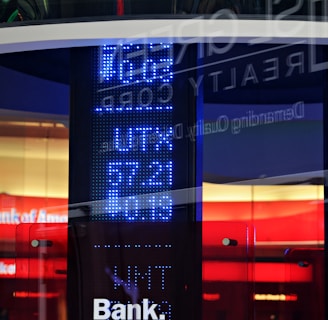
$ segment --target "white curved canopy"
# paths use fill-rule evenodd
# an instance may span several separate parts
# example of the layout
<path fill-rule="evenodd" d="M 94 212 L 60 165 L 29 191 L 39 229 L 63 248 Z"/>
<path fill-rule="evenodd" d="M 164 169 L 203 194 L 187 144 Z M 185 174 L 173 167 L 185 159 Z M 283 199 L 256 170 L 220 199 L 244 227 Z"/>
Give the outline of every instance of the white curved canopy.
<path fill-rule="evenodd" d="M 125 20 L 65 23 L 22 26 L 13 26 L 0 28 L 0 53 L 4 53 L 25 51 L 46 49 L 101 45 L 105 43 L 138 42 L 151 42 L 155 41 L 189 43 L 199 42 L 246 43 L 252 44 L 265 43 L 293 43 L 328 44 L 328 21 L 296 21 L 272 20 L 205 19 L 196 18 L 198 19 L 181 19 Z"/>

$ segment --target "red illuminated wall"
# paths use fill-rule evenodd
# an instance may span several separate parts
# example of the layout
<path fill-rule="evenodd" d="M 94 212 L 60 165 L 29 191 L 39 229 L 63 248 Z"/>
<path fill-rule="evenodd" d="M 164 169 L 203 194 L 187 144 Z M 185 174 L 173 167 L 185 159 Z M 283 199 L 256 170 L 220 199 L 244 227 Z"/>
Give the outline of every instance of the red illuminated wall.
<path fill-rule="evenodd" d="M 268 201 L 258 202 L 203 202 L 203 216 L 205 221 L 221 221 L 223 216 L 225 220 L 234 221 L 241 221 L 250 223 L 255 227 L 256 233 L 256 242 L 288 241 L 315 242 L 322 242 L 324 238 L 324 205 L 323 201 Z"/>
<path fill-rule="evenodd" d="M 323 201 L 260 201 L 256 202 L 203 202 L 203 217 L 205 221 L 235 221 L 252 223 L 256 230 L 256 241 L 323 241 L 324 237 L 324 225 L 323 218 L 324 206 Z M 4 194 L 0 194 L 0 229 L 1 239 L 15 239 L 15 229 L 19 223 L 44 223 L 49 222 L 54 223 L 67 222 L 67 199 L 55 198 L 26 197 L 22 196 L 11 196 Z"/>
<path fill-rule="evenodd" d="M 24 223 L 67 223 L 67 199 L 57 198 L 43 198 L 37 197 L 15 196 L 0 194 L 0 240 L 2 241 L 15 240 L 16 236 L 16 229 L 19 224 Z"/>

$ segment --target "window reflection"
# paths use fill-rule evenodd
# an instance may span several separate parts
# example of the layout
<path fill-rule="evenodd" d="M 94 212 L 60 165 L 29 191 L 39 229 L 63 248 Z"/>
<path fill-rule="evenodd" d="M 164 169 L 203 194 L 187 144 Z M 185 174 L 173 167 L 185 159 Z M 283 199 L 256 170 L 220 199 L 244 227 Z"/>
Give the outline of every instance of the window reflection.
<path fill-rule="evenodd" d="M 203 214 L 204 226 L 214 222 L 223 221 L 231 227 L 235 224 L 233 231 L 225 227 L 217 228 L 203 228 L 204 264 L 213 263 L 213 257 L 209 254 L 211 245 L 208 239 L 214 238 L 220 229 L 232 234 L 242 222 L 248 236 L 255 232 L 253 258 L 247 256 L 248 252 L 234 251 L 235 255 L 227 257 L 223 250 L 216 257 L 217 268 L 211 269 L 210 278 L 204 281 L 203 289 L 206 294 L 209 286 L 221 298 L 215 302 L 206 302 L 205 309 L 213 319 L 224 305 L 227 287 L 231 285 L 242 290 L 242 283 L 255 281 L 252 289 L 253 310 L 255 319 L 307 319 L 315 314 L 315 319 L 324 319 L 323 253 L 324 243 L 324 219 L 323 108 L 323 75 L 316 73 L 317 81 L 312 83 L 313 74 L 309 71 L 306 59 L 299 60 L 298 66 L 288 72 L 288 56 L 308 57 L 308 47 L 281 48 L 277 53 L 278 46 L 262 47 L 258 52 L 239 45 L 223 55 L 224 65 L 211 56 L 204 58 L 204 65 L 210 61 L 212 65 L 204 71 L 204 102 L 203 106 L 204 122 L 198 122 L 198 137 L 203 143 Z M 242 278 L 238 277 L 242 263 L 248 266 Z M 266 74 L 269 61 L 275 66 Z M 233 279 L 229 275 L 230 270 L 235 270 Z M 226 269 L 226 278 L 220 273 Z M 226 319 L 230 319 L 231 312 L 226 314 Z M 246 315 L 237 319 L 248 319 Z M 233 60 L 240 55 L 244 58 Z M 279 60 L 284 63 L 274 64 Z"/>
<path fill-rule="evenodd" d="M 202 44 L 200 64 L 204 76 L 189 83 L 196 93 L 204 88 L 204 102 L 200 105 L 202 118 L 186 131 L 190 138 L 202 142 L 203 165 L 201 169 L 203 178 L 202 267 L 202 300 L 204 320 L 283 319 L 287 320 L 324 319 L 324 187 L 324 120 L 326 76 L 324 71 L 312 72 L 309 63 L 313 48 L 296 45 L 263 45 L 252 47 L 234 44 L 225 51 L 225 44 Z M 13 117 L 9 119 L 3 115 L 0 123 L 1 183 L 3 192 L 0 196 L 1 210 L 0 225 L 5 225 L 1 234 L 0 280 L 3 299 L 0 314 L 5 320 L 9 312 L 12 319 L 19 319 L 27 309 L 32 320 L 42 301 L 47 300 L 47 319 L 65 319 L 66 307 L 65 287 L 66 283 L 66 223 L 68 140 L 68 130 L 63 123 L 46 119 L 24 119 Z M 49 261 L 47 272 L 41 277 L 40 254 L 54 254 L 55 258 Z M 41 234 L 56 245 L 40 251 L 38 239 Z M 48 284 L 47 292 L 40 291 L 39 281 L 44 275 Z M 315 48 L 318 59 L 325 57 L 326 49 L 319 46 Z M 32 252 L 36 257 L 27 261 L 26 255 Z M 23 247 L 14 243 L 22 239 Z M 45 223 L 39 228 L 35 223 Z M 26 223 L 17 227 L 16 222 Z M 64 210 L 52 209 L 59 206 Z"/>

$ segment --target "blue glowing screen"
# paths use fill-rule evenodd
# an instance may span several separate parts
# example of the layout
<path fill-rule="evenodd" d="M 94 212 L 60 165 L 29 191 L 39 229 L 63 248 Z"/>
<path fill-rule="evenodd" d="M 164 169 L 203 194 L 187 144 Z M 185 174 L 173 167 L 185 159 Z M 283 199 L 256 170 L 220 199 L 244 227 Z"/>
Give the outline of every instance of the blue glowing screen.
<path fill-rule="evenodd" d="M 138 44 L 122 45 L 103 45 L 95 56 L 97 68 L 94 76 L 95 96 L 92 114 L 92 162 L 91 191 L 92 199 L 95 203 L 92 216 L 94 220 L 120 221 L 170 221 L 173 213 L 172 204 L 173 168 L 174 164 L 173 159 L 172 121 L 173 106 L 172 102 L 173 92 L 173 44 Z"/>

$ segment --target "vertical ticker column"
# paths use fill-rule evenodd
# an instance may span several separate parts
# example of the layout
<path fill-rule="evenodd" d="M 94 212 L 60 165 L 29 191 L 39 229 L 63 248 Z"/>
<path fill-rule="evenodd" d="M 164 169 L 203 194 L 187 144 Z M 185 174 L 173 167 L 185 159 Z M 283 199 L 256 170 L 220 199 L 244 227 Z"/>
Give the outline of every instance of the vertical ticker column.
<path fill-rule="evenodd" d="M 176 54 L 187 51 L 169 43 L 112 44 L 94 48 L 77 48 L 72 51 L 72 101 L 70 135 L 70 202 L 72 210 L 69 216 L 68 295 L 68 318 L 85 320 L 98 319 L 142 320 L 146 319 L 179 320 L 183 318 L 199 320 L 199 315 L 195 310 L 200 306 L 201 276 L 198 267 L 201 256 L 195 222 L 196 208 L 193 195 L 195 184 L 195 141 L 184 134 L 194 122 L 195 105 L 192 87 L 188 84 L 189 64 L 194 58 L 194 49 L 185 54 L 186 65 L 175 63 Z"/>
<path fill-rule="evenodd" d="M 154 221 L 163 222 L 172 220 L 172 198 L 169 192 L 172 188 L 173 182 L 173 153 L 172 130 L 173 120 L 172 116 L 173 108 L 173 46 L 169 44 L 158 44 L 126 45 L 106 45 L 100 48 L 95 58 L 95 64 L 99 66 L 96 70 L 95 102 L 93 107 L 92 122 L 92 156 L 91 200 L 101 200 L 93 206 L 93 218 L 97 220 L 118 221 Z"/>

